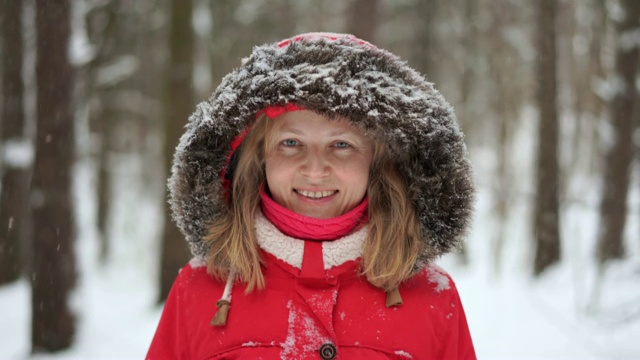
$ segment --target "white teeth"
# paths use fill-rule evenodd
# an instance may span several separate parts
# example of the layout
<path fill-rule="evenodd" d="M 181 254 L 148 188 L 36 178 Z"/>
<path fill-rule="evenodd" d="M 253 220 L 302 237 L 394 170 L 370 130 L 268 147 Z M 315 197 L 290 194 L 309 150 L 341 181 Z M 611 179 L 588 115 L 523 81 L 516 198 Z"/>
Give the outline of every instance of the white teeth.
<path fill-rule="evenodd" d="M 296 192 L 303 196 L 316 199 L 326 197 L 334 194 L 337 191 L 319 191 L 315 192 L 302 190 L 296 190 Z"/>

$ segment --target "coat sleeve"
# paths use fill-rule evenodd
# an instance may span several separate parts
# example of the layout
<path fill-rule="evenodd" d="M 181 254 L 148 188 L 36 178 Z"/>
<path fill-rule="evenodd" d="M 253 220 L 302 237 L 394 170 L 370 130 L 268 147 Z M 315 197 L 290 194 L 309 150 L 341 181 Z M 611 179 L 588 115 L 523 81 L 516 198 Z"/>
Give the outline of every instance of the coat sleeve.
<path fill-rule="evenodd" d="M 451 296 L 450 303 L 451 308 L 450 318 L 447 322 L 448 324 L 442 344 L 441 355 L 438 359 L 476 360 L 476 356 L 464 310 L 457 290 L 453 281 L 449 278 L 451 287 L 450 292 Z"/>
<path fill-rule="evenodd" d="M 164 307 L 159 323 L 147 354 L 146 359 L 150 360 L 169 359 L 189 359 L 187 339 L 187 328 L 184 315 L 186 311 L 184 303 L 186 280 L 191 269 L 188 264 L 180 272 L 171 289 Z"/>

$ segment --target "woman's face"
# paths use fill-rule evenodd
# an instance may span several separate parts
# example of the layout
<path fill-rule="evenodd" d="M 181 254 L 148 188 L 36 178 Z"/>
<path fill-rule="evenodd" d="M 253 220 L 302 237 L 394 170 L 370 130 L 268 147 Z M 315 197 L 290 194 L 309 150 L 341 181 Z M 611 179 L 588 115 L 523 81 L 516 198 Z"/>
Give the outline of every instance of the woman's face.
<path fill-rule="evenodd" d="M 269 140 L 274 141 L 274 146 L 270 146 L 265 158 L 267 185 L 274 201 L 280 205 L 301 215 L 317 218 L 332 218 L 347 213 L 362 201 L 366 193 L 368 182 L 369 168 L 373 154 L 373 142 L 344 119 L 331 120 L 310 110 L 289 112 L 275 119 L 276 123 L 271 134 L 267 134 Z"/>

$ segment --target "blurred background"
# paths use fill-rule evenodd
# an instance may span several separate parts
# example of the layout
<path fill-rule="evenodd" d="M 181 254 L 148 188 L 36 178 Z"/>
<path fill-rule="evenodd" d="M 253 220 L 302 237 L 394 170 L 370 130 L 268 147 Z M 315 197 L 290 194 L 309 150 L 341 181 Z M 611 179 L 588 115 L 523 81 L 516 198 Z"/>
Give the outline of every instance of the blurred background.
<path fill-rule="evenodd" d="M 638 71 L 640 36 L 640 1 L 627 0 L 0 0 L 0 359 L 123 359 L 144 357 L 164 301 L 179 269 L 191 258 L 182 237 L 168 217 L 166 182 L 175 145 L 194 106 L 209 97 L 223 77 L 249 55 L 253 46 L 310 31 L 348 32 L 397 54 L 432 81 L 455 108 L 472 160 L 479 194 L 475 222 L 464 249 L 439 261 L 457 281 L 479 359 L 640 359 L 640 189 L 638 161 L 640 153 L 640 106 Z"/>

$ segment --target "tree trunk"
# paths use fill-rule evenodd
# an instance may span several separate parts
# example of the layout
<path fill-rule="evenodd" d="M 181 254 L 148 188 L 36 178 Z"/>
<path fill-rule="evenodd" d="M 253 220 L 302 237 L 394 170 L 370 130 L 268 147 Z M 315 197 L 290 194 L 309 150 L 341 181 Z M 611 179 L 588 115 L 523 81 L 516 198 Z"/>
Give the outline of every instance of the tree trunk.
<path fill-rule="evenodd" d="M 489 100 L 495 124 L 495 136 L 491 133 L 492 144 L 495 148 L 496 165 L 493 192 L 493 205 L 491 211 L 496 221 L 496 225 L 491 241 L 491 248 L 494 259 L 493 269 L 496 276 L 501 273 L 502 257 L 507 240 L 507 230 L 511 206 L 513 202 L 514 174 L 511 166 L 513 139 L 515 135 L 523 102 L 525 92 L 521 83 L 513 80 L 516 73 L 524 79 L 526 75 L 520 72 L 521 63 L 520 56 L 515 49 L 505 38 L 504 34 L 516 23 L 521 9 L 509 1 L 501 0 L 491 2 L 487 4 L 492 12 L 488 34 L 491 51 L 487 55 L 492 82 L 488 85 L 494 95 Z M 499 12 L 500 16 L 494 15 Z"/>
<path fill-rule="evenodd" d="M 165 108 L 165 168 L 166 174 L 170 173 L 173 154 L 189 114 L 194 110 L 194 92 L 192 84 L 193 62 L 193 45 L 194 37 L 191 25 L 192 4 L 191 0 L 172 0 L 171 4 L 169 77 L 166 84 L 164 104 Z M 165 300 L 179 270 L 188 261 L 188 254 L 183 237 L 172 220 L 168 203 L 164 201 L 165 213 L 165 221 L 162 245 L 160 288 L 159 301 L 161 302 Z"/>
<path fill-rule="evenodd" d="M 599 122 L 603 117 L 606 104 L 594 89 L 593 83 L 606 77 L 602 62 L 602 49 L 607 37 L 606 24 L 606 0 L 592 0 L 585 2 L 575 2 L 569 5 L 565 16 L 573 18 L 573 33 L 566 35 L 566 43 L 570 44 L 567 54 L 570 58 L 569 70 L 571 78 L 571 90 L 574 95 L 572 110 L 575 120 L 575 126 L 572 136 L 571 155 L 565 159 L 567 166 L 564 170 L 569 174 L 573 174 L 580 170 L 589 175 L 596 175 L 596 164 L 600 159 L 597 143 L 598 139 L 597 131 Z M 588 22 L 580 20 L 577 15 L 587 13 Z"/>
<path fill-rule="evenodd" d="M 210 59 L 210 69 L 212 89 L 217 88 L 223 76 L 229 72 L 236 64 L 232 65 L 233 60 L 237 62 L 237 48 L 239 45 L 232 41 L 232 35 L 238 26 L 235 24 L 233 15 L 236 10 L 238 3 L 231 0 L 218 0 L 209 3 L 212 17 L 211 42 L 209 47 Z"/>
<path fill-rule="evenodd" d="M 99 260 L 101 264 L 105 264 L 111 251 L 109 238 L 108 227 L 111 211 L 113 194 L 111 184 L 109 155 L 112 149 L 113 137 L 114 130 L 117 119 L 109 102 L 109 91 L 111 87 L 98 84 L 98 75 L 102 67 L 106 65 L 115 58 L 114 52 L 119 44 L 115 35 L 114 26 L 116 14 L 115 5 L 109 0 L 104 6 L 93 10 L 87 16 L 86 22 L 90 40 L 97 51 L 94 59 L 87 65 L 87 102 L 89 106 L 89 122 L 90 130 L 99 140 L 94 144 L 95 158 L 97 170 L 96 186 L 97 192 L 97 233 L 99 244 Z M 92 31 L 94 21 L 102 24 L 105 28 L 100 31 Z"/>
<path fill-rule="evenodd" d="M 460 95 L 459 106 L 456 111 L 459 125 L 465 136 L 468 145 L 473 147 L 473 141 L 477 122 L 473 120 L 476 116 L 477 112 L 474 106 L 472 97 L 473 89 L 476 79 L 476 65 L 479 56 L 477 51 L 478 29 L 477 23 L 478 9 L 478 0 L 464 0 L 462 5 L 464 30 L 462 34 L 461 43 L 463 54 L 463 58 L 461 72 L 459 81 L 460 87 Z M 469 264 L 469 255 L 467 241 L 461 246 L 460 259 L 463 264 Z"/>
<path fill-rule="evenodd" d="M 538 54 L 537 71 L 538 85 L 536 95 L 539 111 L 539 121 L 537 171 L 536 193 L 534 215 L 534 233 L 536 241 L 536 248 L 534 264 L 534 274 L 538 275 L 551 265 L 559 261 L 560 257 L 559 206 L 558 194 L 559 190 L 558 139 L 559 129 L 557 107 L 557 80 L 556 31 L 557 4 L 556 0 L 540 0 L 536 2 L 537 8 L 537 42 Z"/>
<path fill-rule="evenodd" d="M 347 31 L 357 37 L 372 43 L 376 44 L 376 33 L 380 18 L 379 13 L 379 0 L 352 0 L 350 4 L 348 12 Z"/>
<path fill-rule="evenodd" d="M 31 190 L 32 214 L 34 222 L 32 292 L 32 352 L 52 352 L 68 348 L 72 343 L 75 331 L 75 320 L 68 304 L 68 298 L 75 282 L 75 261 L 73 249 L 74 225 L 71 196 L 71 171 L 74 158 L 74 131 L 72 103 L 73 71 L 67 59 L 67 52 L 70 35 L 70 0 L 51 1 L 37 0 L 36 5 L 37 45 L 36 68 L 37 94 L 37 120 L 36 153 Z"/>
<path fill-rule="evenodd" d="M 605 67 L 602 60 L 602 54 L 607 42 L 607 30 L 609 22 L 607 14 L 607 0 L 594 0 L 592 11 L 596 14 L 593 24 L 593 37 L 590 42 L 589 55 L 589 64 L 590 84 L 585 106 L 590 115 L 595 121 L 588 123 L 590 126 L 587 138 L 588 142 L 586 151 L 590 174 L 596 175 L 599 169 L 599 164 L 601 159 L 597 144 L 599 138 L 597 128 L 598 121 L 605 116 L 607 104 L 593 89 L 592 83 L 596 79 L 604 79 L 606 76 L 605 71 Z"/>
<path fill-rule="evenodd" d="M 511 117 L 507 117 L 504 111 L 499 114 L 497 153 L 496 186 L 493 190 L 494 194 L 494 205 L 492 210 L 498 222 L 492 240 L 492 254 L 494 258 L 493 270 L 496 276 L 500 274 L 504 249 L 507 238 L 507 226 L 508 222 L 512 191 L 508 190 L 513 188 L 513 183 L 509 164 L 511 160 L 510 152 L 513 133 L 513 123 L 517 120 Z"/>
<path fill-rule="evenodd" d="M 109 102 L 108 86 L 98 84 L 98 75 L 103 66 L 107 66 L 115 57 L 115 51 L 119 44 L 115 30 L 117 2 L 109 0 L 93 8 L 86 16 L 85 22 L 89 39 L 97 51 L 96 56 L 86 67 L 86 97 L 85 102 L 89 103 L 89 115 L 91 131 L 98 134 L 99 138 L 96 158 L 97 170 L 97 222 L 98 238 L 100 246 L 99 255 L 100 262 L 104 264 L 108 258 L 110 247 L 107 228 L 111 207 L 112 195 L 109 156 L 113 140 L 116 117 Z"/>
<path fill-rule="evenodd" d="M 119 188 L 114 188 L 123 181 L 122 176 L 139 179 L 146 186 L 136 196 L 158 199 L 158 190 L 163 191 L 163 162 L 160 141 L 163 126 L 161 102 L 164 80 L 162 75 L 166 64 L 166 28 L 157 22 L 158 15 L 167 13 L 166 0 L 137 0 L 134 8 L 130 1 L 114 0 L 105 0 L 94 4 L 86 16 L 87 32 L 97 54 L 85 70 L 87 74 L 87 94 L 89 106 L 90 128 L 94 138 L 100 139 L 92 145 L 97 171 L 97 218 L 100 240 L 100 258 L 103 263 L 115 260 L 111 256 L 127 245 L 116 237 L 123 229 L 117 227 L 124 215 L 113 211 Z M 146 166 L 139 168 L 133 173 L 122 174 L 122 164 L 116 161 L 123 158 L 139 158 Z M 135 200 L 131 199 L 125 211 L 131 211 Z"/>
<path fill-rule="evenodd" d="M 424 75 L 430 82 L 437 82 L 434 63 L 435 61 L 434 55 L 436 51 L 435 33 L 436 29 L 435 23 L 438 15 L 440 1 L 428 0 L 417 0 L 416 7 L 416 14 L 421 21 L 415 26 L 414 43 L 412 47 L 411 62 L 415 67 L 415 69 Z"/>
<path fill-rule="evenodd" d="M 28 205 L 28 193 L 29 171 L 32 162 L 29 155 L 32 151 L 32 145 L 26 135 L 25 130 L 25 117 L 23 103 L 23 94 L 24 88 L 22 76 L 23 58 L 22 17 L 22 3 L 14 0 L 1 0 L 0 5 L 0 22 L 2 26 L 2 95 L 0 99 L 0 107 L 2 111 L 0 123 L 2 125 L 0 153 L 4 152 L 7 156 L 2 161 L 2 188 L 0 192 L 0 284 L 8 283 L 18 279 L 22 269 L 21 260 L 21 254 L 27 241 L 26 237 L 29 212 Z"/>
<path fill-rule="evenodd" d="M 640 7 L 640 2 L 633 0 L 622 0 L 621 5 L 625 14 L 624 19 L 616 23 L 619 40 L 616 52 L 615 69 L 621 86 L 610 104 L 612 112 L 612 125 L 614 133 L 613 143 L 605 155 L 604 170 L 603 195 L 600 205 L 600 226 L 598 240 L 598 260 L 601 265 L 610 260 L 620 258 L 624 255 L 623 236 L 627 214 L 626 202 L 628 193 L 630 169 L 633 156 L 633 146 L 634 112 L 637 100 L 637 93 L 635 85 L 635 77 L 637 73 L 639 52 L 635 41 L 629 41 L 632 31 L 637 31 L 639 25 Z"/>
<path fill-rule="evenodd" d="M 464 0 L 464 31 L 462 39 L 463 60 L 460 78 L 460 109 L 456 112 L 459 114 L 458 120 L 462 129 L 469 139 L 469 134 L 473 133 L 477 122 L 473 120 L 476 113 L 472 101 L 472 97 L 473 87 L 477 76 L 476 71 L 479 54 L 477 50 L 478 32 L 477 20 L 478 14 L 478 0 Z"/>

